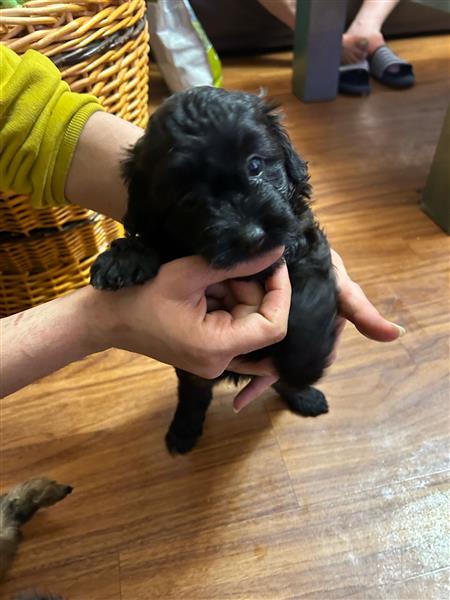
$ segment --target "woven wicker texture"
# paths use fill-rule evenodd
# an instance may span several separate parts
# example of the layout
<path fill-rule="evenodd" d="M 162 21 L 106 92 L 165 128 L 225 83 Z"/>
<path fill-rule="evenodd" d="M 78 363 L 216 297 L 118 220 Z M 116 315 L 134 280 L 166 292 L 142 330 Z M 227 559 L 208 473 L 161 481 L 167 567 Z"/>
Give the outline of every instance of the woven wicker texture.
<path fill-rule="evenodd" d="M 7 192 L 2 192 L 0 199 L 0 234 L 5 232 L 29 235 L 37 229 L 49 228 L 52 229 L 62 229 L 67 223 L 89 219 L 94 213 L 86 209 L 72 205 L 46 210 L 34 209 L 30 204 L 27 196 L 19 195 Z"/>
<path fill-rule="evenodd" d="M 34 306 L 70 292 L 74 289 L 84 286 L 89 279 L 90 268 L 96 258 L 93 256 L 79 262 L 75 262 L 69 265 L 61 265 L 37 274 L 31 274 L 25 273 L 17 275 L 7 275 L 3 274 L 0 278 L 0 318 Z"/>
<path fill-rule="evenodd" d="M 61 66 L 62 75 L 73 91 L 91 93 L 98 97 L 107 110 L 142 127 L 146 125 L 148 115 L 148 32 L 145 20 L 146 6 L 144 0 L 103 0 L 75 2 L 42 0 L 32 0 L 20 8 L 5 9 L 0 12 L 0 41 L 19 53 L 23 53 L 30 47 L 52 58 L 58 66 L 64 54 L 68 55 L 75 50 L 79 51 L 79 61 L 67 67 Z M 136 32 L 135 36 L 121 44 L 116 42 L 127 30 Z M 100 51 L 96 52 L 95 41 Z M 83 48 L 86 52 L 83 59 Z"/>
<path fill-rule="evenodd" d="M 123 234 L 123 226 L 98 214 L 92 222 L 72 223 L 66 226 L 66 230 L 55 233 L 49 230 L 45 230 L 40 234 L 25 238 L 5 240 L 0 243 L 0 272 L 7 274 L 39 273 L 55 266 L 78 262 L 105 250 L 110 242 Z"/>
<path fill-rule="evenodd" d="M 81 0 L 77 2 L 45 0 L 32 0 L 20 7 L 0 10 L 0 41 L 21 55 L 30 47 L 50 57 L 60 70 L 63 78 L 75 92 L 95 94 L 108 111 L 144 128 L 148 119 L 148 35 L 145 0 Z M 29 237 L 19 242 L 1 240 L 0 259 L 1 283 L 0 312 L 7 315 L 87 284 L 90 270 L 86 265 L 92 262 L 96 253 L 104 248 L 105 242 L 121 235 L 122 229 L 110 220 L 92 221 L 92 212 L 75 206 L 38 210 L 33 209 L 26 197 L 8 192 L 0 192 L 0 233 L 7 232 Z M 71 223 L 85 221 L 82 230 L 62 231 Z M 42 229 L 50 229 L 49 235 L 43 236 Z M 88 250 L 94 254 L 91 259 L 86 258 Z M 51 266 L 53 275 L 44 271 Z"/>

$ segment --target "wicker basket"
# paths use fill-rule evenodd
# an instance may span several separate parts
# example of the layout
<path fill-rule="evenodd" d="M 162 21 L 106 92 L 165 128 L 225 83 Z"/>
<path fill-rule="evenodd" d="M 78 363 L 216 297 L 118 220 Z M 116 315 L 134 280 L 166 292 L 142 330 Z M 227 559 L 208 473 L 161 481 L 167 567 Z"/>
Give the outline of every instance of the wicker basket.
<path fill-rule="evenodd" d="M 91 211 L 80 207 L 69 205 L 49 210 L 45 210 L 34 209 L 26 196 L 16 194 L 8 192 L 2 192 L 0 198 L 0 233 L 9 233 L 31 235 L 33 231 L 48 228 L 61 230 L 70 222 L 76 222 L 89 219 L 94 213 Z"/>
<path fill-rule="evenodd" d="M 94 94 L 107 110 L 139 126 L 145 126 L 148 118 L 148 36 L 145 0 L 83 0 L 77 1 L 32 0 L 21 7 L 0 10 L 0 41 L 20 54 L 31 47 L 50 57 L 59 69 L 73 91 Z M 88 266 L 107 243 L 124 231 L 109 219 L 95 220 L 91 211 L 74 206 L 37 210 L 31 207 L 26 197 L 8 192 L 0 192 L 0 266 L 1 278 L 0 313 L 8 315 L 86 284 L 90 278 Z M 20 240 L 9 237 L 5 240 L 4 232 L 22 236 Z"/>
<path fill-rule="evenodd" d="M 3 274 L 0 278 L 0 317 L 6 316 L 47 301 L 71 291 L 76 288 L 84 286 L 89 279 L 90 268 L 96 257 L 92 256 L 84 260 L 67 265 L 59 265 L 40 273 L 34 274 L 25 273 L 17 275 L 11 275 Z"/>
<path fill-rule="evenodd" d="M 75 92 L 87 92 L 96 95 L 107 110 L 144 128 L 148 117 L 148 31 L 145 17 L 146 13 L 145 0 L 84 0 L 77 2 L 46 0 L 30 0 L 22 8 L 0 10 L 0 40 L 19 54 L 30 48 L 37 50 L 50 57 L 60 69 L 63 77 Z"/>
<path fill-rule="evenodd" d="M 31 274 L 38 273 L 57 266 L 81 261 L 88 257 L 96 255 L 105 250 L 112 241 L 123 234 L 123 227 L 114 221 L 96 214 L 91 221 L 86 221 L 70 223 L 61 231 L 56 232 L 46 229 L 32 236 L 24 238 L 16 238 L 12 237 L 0 241 L 0 272 L 10 275 L 27 273 Z"/>

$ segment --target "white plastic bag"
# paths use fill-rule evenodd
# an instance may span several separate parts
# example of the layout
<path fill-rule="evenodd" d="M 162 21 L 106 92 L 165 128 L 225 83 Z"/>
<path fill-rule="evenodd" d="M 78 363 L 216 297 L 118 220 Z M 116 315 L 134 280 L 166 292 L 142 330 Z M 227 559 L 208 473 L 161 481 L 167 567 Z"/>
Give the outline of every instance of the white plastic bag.
<path fill-rule="evenodd" d="M 168 86 L 172 92 L 182 91 L 194 86 L 205 85 L 210 85 L 218 87 L 222 86 L 222 70 L 220 61 L 214 49 L 191 7 L 188 0 L 159 0 L 148 2 L 148 12 L 151 47 L 160 69 Z"/>

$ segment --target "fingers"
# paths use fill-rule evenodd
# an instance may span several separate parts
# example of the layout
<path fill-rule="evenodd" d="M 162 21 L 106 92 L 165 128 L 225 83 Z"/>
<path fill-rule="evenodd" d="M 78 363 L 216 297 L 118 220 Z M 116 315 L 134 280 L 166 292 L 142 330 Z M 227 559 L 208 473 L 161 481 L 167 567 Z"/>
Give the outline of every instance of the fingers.
<path fill-rule="evenodd" d="M 231 269 L 211 269 L 212 283 L 249 276 L 260 272 L 268 268 L 280 259 L 284 251 L 284 247 L 280 246 L 271 250 L 263 255 L 254 259 L 253 260 L 241 263 Z"/>
<path fill-rule="evenodd" d="M 235 305 L 228 282 L 220 282 L 207 287 L 205 294 L 207 303 L 207 311 L 210 312 L 214 310 L 228 310 Z"/>
<path fill-rule="evenodd" d="M 344 329 L 347 322 L 346 318 L 338 315 L 336 325 L 336 337 L 333 349 L 327 360 L 326 367 L 330 366 L 335 360 L 337 355 L 337 349 L 341 335 Z"/>
<path fill-rule="evenodd" d="M 246 353 L 282 340 L 286 334 L 291 298 L 291 287 L 287 268 L 284 263 L 266 282 L 266 293 L 258 311 L 236 319 L 231 322 L 232 333 L 230 340 L 233 344 L 234 355 Z"/>
<path fill-rule="evenodd" d="M 274 376 L 254 377 L 236 396 L 233 402 L 233 408 L 235 412 L 239 412 L 259 396 L 274 383 L 277 381 L 278 377 Z"/>
<path fill-rule="evenodd" d="M 383 342 L 387 342 L 394 341 L 405 333 L 405 329 L 400 326 L 385 319 L 372 304 L 368 299 L 359 285 L 351 281 L 341 290 L 339 295 L 340 309 L 340 314 L 345 317 L 354 324 L 360 333 L 373 340 Z"/>
<path fill-rule="evenodd" d="M 336 279 L 339 290 L 345 282 L 351 280 L 346 270 L 345 266 L 341 257 L 334 249 L 331 249 L 331 256 L 333 265 L 335 269 Z"/>
<path fill-rule="evenodd" d="M 264 297 L 265 293 L 264 287 L 255 281 L 230 280 L 232 281 L 227 282 L 235 304 L 241 304 L 255 307 L 259 307 Z"/>
<path fill-rule="evenodd" d="M 265 294 L 264 288 L 256 281 L 230 280 L 225 282 L 214 284 L 206 289 L 206 294 L 208 311 L 215 310 L 220 308 L 231 312 L 234 318 L 237 318 L 256 311 L 259 307 Z"/>
<path fill-rule="evenodd" d="M 210 312 L 220 310 L 224 308 L 224 304 L 222 300 L 219 300 L 215 298 L 208 298 L 207 296 L 206 300 L 207 304 L 207 312 Z"/>
<path fill-rule="evenodd" d="M 228 288 L 226 283 L 217 283 L 210 286 L 206 289 L 206 295 L 209 299 L 209 297 L 213 298 L 220 299 L 224 298 L 228 292 Z"/>
<path fill-rule="evenodd" d="M 333 250 L 331 250 L 333 264 L 335 268 L 337 283 L 339 291 L 339 300 L 340 314 L 354 324 L 360 333 L 373 340 L 383 342 L 393 341 L 397 339 L 405 333 L 405 329 L 400 326 L 385 319 L 372 304 L 368 299 L 359 285 L 352 281 L 347 272 L 341 257 Z"/>
<path fill-rule="evenodd" d="M 204 259 L 198 256 L 192 256 L 176 260 L 166 264 L 161 267 L 159 274 L 165 276 L 168 282 L 171 281 L 176 291 L 177 296 L 184 299 L 192 296 L 196 292 L 202 295 L 208 286 L 230 279 L 249 276 L 260 272 L 272 265 L 282 256 L 285 247 L 278 247 L 250 261 L 241 263 L 230 269 L 215 269 L 209 265 Z"/>
<path fill-rule="evenodd" d="M 271 322 L 284 322 L 286 319 L 286 327 L 290 308 L 291 300 L 291 287 L 287 265 L 284 262 L 265 283 L 266 293 L 260 308 L 260 313 L 264 316 Z"/>
<path fill-rule="evenodd" d="M 263 359 L 257 362 L 246 361 L 244 358 L 236 358 L 231 361 L 227 368 L 227 370 L 233 371 L 244 375 L 273 376 L 277 374 L 271 359 Z"/>

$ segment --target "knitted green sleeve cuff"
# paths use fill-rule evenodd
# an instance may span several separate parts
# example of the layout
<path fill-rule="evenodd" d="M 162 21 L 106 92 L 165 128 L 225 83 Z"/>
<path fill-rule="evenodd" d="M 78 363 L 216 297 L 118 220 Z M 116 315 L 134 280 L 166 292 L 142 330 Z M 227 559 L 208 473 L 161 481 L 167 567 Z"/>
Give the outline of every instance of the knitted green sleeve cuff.
<path fill-rule="evenodd" d="M 51 192 L 49 195 L 45 194 L 43 198 L 44 203 L 47 199 L 49 205 L 62 205 L 68 203 L 65 197 L 65 184 L 67 176 L 76 147 L 83 128 L 93 113 L 99 110 L 103 110 L 100 104 L 93 102 L 81 107 L 73 116 L 65 132 L 55 161 L 54 172 L 51 184 Z"/>

